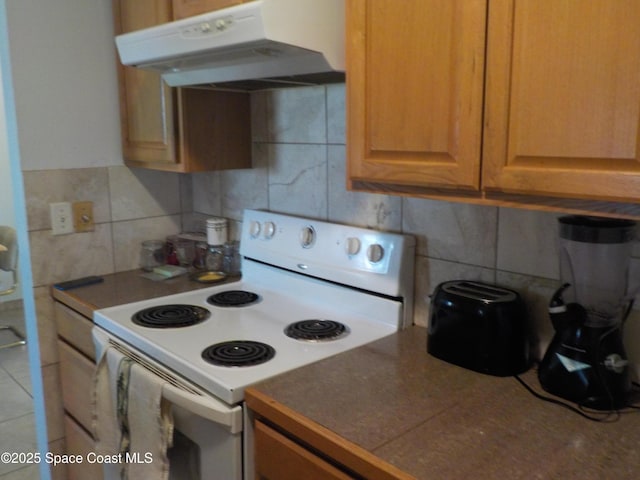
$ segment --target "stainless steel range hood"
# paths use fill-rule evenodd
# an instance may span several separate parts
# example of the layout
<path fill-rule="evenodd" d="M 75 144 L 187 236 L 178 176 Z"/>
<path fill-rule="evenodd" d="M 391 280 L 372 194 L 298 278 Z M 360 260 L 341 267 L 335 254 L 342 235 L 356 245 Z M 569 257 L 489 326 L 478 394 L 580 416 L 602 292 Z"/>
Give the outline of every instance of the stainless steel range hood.
<path fill-rule="evenodd" d="M 122 64 L 159 72 L 170 86 L 212 85 L 252 89 L 304 84 L 330 83 L 344 80 L 344 0 L 254 0 L 236 6 L 117 36 L 116 43 Z"/>

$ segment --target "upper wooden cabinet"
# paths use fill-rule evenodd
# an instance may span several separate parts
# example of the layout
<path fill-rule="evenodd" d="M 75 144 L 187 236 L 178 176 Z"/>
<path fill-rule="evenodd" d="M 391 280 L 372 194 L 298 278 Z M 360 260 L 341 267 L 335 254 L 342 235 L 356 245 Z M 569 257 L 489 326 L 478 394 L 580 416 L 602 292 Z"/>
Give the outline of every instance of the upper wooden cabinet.
<path fill-rule="evenodd" d="M 180 19 L 232 6 L 247 2 L 253 0 L 173 0 L 173 14 L 175 19 Z"/>
<path fill-rule="evenodd" d="M 122 139 L 125 164 L 129 166 L 180 172 L 189 172 L 236 168 L 249 168 L 251 164 L 250 102 L 249 93 L 192 88 L 170 88 L 161 78 L 159 74 L 130 67 L 125 67 L 118 63 Z M 113 0 L 116 34 L 142 29 L 173 20 L 171 0 Z"/>
<path fill-rule="evenodd" d="M 467 195 L 483 201 L 503 194 L 640 203 L 640 3 L 633 0 L 592 0 L 588 2 L 576 0 L 406 0 L 399 9 L 393 0 L 347 0 L 347 47 L 348 173 L 350 183 L 357 189 L 388 190 L 419 194 L 448 193 L 454 196 Z"/>
<path fill-rule="evenodd" d="M 439 0 L 419 0 L 403 1 L 401 7 L 396 0 L 349 0 L 347 4 L 348 128 L 349 175 L 351 180 L 402 185 L 423 185 L 452 187 L 476 190 L 480 189 L 480 163 L 482 124 L 482 104 L 485 46 L 486 0 L 443 1 Z"/>
<path fill-rule="evenodd" d="M 531 0 L 503 1 L 489 2 L 489 22 L 483 183 L 486 188 L 508 191 L 610 200 L 640 202 L 640 3 L 634 0 L 621 1 L 597 0 L 583 1 Z"/>

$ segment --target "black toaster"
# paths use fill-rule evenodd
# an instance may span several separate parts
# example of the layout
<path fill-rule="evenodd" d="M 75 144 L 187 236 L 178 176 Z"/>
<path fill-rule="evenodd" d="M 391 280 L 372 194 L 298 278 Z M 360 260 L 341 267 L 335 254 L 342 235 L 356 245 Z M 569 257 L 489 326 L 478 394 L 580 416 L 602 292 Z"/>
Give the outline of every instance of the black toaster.
<path fill-rule="evenodd" d="M 497 376 L 507 376 L 519 374 L 527 370 L 530 366 L 529 343 L 527 332 L 526 308 L 519 294 L 515 291 L 474 281 L 455 280 L 442 283 L 437 286 L 431 297 L 430 316 L 428 324 L 427 349 L 428 353 L 437 358 L 474 371 Z"/>

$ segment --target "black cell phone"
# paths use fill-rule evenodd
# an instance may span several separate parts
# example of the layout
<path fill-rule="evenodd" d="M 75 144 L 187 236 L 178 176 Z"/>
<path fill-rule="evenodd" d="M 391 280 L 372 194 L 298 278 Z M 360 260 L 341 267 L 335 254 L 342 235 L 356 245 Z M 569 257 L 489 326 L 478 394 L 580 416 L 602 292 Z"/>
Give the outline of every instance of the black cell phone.
<path fill-rule="evenodd" d="M 88 276 L 72 280 L 61 282 L 53 285 L 55 289 L 62 290 L 69 290 L 75 288 L 94 284 L 99 283 L 104 281 L 103 277 L 95 276 Z"/>

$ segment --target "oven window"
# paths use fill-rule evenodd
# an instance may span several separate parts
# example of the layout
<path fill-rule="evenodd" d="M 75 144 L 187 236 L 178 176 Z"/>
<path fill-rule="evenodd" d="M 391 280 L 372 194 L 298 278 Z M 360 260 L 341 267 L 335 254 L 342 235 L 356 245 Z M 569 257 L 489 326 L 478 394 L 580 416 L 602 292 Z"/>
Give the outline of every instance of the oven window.
<path fill-rule="evenodd" d="M 169 480 L 200 480 L 200 449 L 198 445 L 178 430 L 174 430 L 173 441 L 173 445 L 167 452 L 170 464 Z"/>

